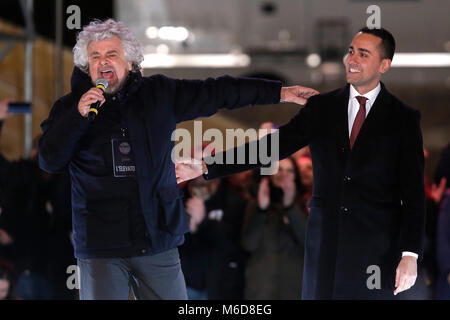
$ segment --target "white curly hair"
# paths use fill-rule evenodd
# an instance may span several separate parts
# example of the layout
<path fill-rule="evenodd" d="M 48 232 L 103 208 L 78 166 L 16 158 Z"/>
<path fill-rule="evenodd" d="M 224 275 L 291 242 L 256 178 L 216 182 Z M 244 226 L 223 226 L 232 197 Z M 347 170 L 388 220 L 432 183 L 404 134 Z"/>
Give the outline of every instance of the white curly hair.
<path fill-rule="evenodd" d="M 89 68 L 87 48 L 90 42 L 110 39 L 114 36 L 121 38 L 126 60 L 132 63 L 132 70 L 136 72 L 142 69 L 140 65 L 144 59 L 141 46 L 137 40 L 134 34 L 130 29 L 126 27 L 124 23 L 113 19 L 108 19 L 104 21 L 94 20 L 88 25 L 84 27 L 82 31 L 77 34 L 77 41 L 73 49 L 74 57 L 74 64 L 85 72 L 88 72 Z"/>

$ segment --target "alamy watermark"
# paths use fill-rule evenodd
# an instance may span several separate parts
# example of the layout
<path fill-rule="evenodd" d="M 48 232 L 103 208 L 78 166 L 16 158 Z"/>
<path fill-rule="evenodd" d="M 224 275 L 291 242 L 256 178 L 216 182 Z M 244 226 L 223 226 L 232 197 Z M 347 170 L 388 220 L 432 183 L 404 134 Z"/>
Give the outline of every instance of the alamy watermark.
<path fill-rule="evenodd" d="M 81 29 L 81 10 L 79 6 L 75 5 L 69 5 L 66 10 L 66 14 L 70 14 L 66 21 L 66 27 L 70 30 L 77 29 Z"/>
<path fill-rule="evenodd" d="M 173 162 L 182 158 L 193 158 L 197 160 L 204 160 L 207 165 L 214 164 L 262 164 L 261 175 L 272 175 L 278 171 L 279 151 L 279 134 L 278 130 L 270 129 L 256 129 L 250 128 L 244 131 L 242 128 L 225 130 L 225 136 L 218 128 L 212 128 L 208 129 L 203 132 L 202 121 L 194 121 L 194 138 L 187 129 L 179 128 L 174 131 L 171 136 L 171 140 L 177 142 L 171 152 L 171 158 Z M 248 148 L 240 147 L 244 145 L 247 140 L 254 143 L 249 143 Z M 269 133 L 272 133 L 265 139 L 260 139 Z M 204 147 L 204 142 L 211 142 Z M 222 153 L 224 146 L 227 152 Z M 237 150 L 237 155 L 234 154 L 234 150 Z M 255 142 L 259 139 L 258 143 Z"/>
<path fill-rule="evenodd" d="M 80 271 L 78 265 L 69 265 L 66 270 L 66 273 L 69 274 L 68 279 L 67 277 L 66 285 L 69 290 L 75 290 L 73 289 L 79 290 L 80 288 Z"/>
<path fill-rule="evenodd" d="M 377 5 L 371 5 L 367 7 L 366 12 L 366 13 L 371 15 L 366 19 L 366 26 L 370 29 L 380 29 L 381 27 L 381 10 L 379 6 Z"/>
<path fill-rule="evenodd" d="M 366 282 L 366 285 L 369 290 L 377 289 L 381 289 L 381 270 L 379 266 L 377 265 L 371 265 L 367 267 L 366 272 L 368 274 L 370 274 Z"/>

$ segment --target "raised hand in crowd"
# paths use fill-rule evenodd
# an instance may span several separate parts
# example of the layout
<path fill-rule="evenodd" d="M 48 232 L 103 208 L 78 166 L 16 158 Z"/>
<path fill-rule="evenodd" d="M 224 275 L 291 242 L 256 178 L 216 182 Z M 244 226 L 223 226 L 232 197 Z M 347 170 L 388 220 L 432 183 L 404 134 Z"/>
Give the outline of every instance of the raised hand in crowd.
<path fill-rule="evenodd" d="M 198 230 L 198 225 L 202 222 L 205 217 L 206 213 L 206 210 L 204 200 L 199 196 L 194 196 L 190 198 L 187 201 L 185 205 L 186 211 L 189 214 L 190 218 L 190 230 L 193 234 L 194 233 Z"/>
<path fill-rule="evenodd" d="M 270 195 L 269 178 L 262 178 L 260 182 L 258 190 L 258 198 L 257 196 L 258 203 L 258 207 L 263 210 L 267 209 L 270 204 Z"/>
<path fill-rule="evenodd" d="M 444 176 L 443 179 L 442 177 L 438 186 L 434 183 L 432 184 L 431 189 L 430 195 L 433 200 L 436 204 L 439 204 L 444 194 L 446 188 L 446 184 L 447 180 Z"/>

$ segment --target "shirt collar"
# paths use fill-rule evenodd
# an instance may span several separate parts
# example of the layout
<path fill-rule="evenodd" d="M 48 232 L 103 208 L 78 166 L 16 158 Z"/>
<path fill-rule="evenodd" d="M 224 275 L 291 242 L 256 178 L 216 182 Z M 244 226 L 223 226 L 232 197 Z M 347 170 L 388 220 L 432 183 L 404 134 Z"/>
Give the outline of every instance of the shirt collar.
<path fill-rule="evenodd" d="M 356 97 L 357 96 L 365 96 L 372 105 L 381 90 L 381 88 L 380 81 L 377 86 L 375 88 L 363 95 L 360 94 L 353 86 L 354 85 L 350 85 L 350 99 L 352 99 Z"/>

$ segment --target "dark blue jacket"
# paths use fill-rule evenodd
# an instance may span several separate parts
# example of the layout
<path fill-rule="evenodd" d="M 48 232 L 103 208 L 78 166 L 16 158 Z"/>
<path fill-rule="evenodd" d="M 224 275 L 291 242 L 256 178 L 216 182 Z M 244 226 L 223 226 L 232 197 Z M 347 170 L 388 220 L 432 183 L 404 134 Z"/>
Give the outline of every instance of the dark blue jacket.
<path fill-rule="evenodd" d="M 170 158 L 174 143 L 170 138 L 178 123 L 200 117 L 212 116 L 221 108 L 232 109 L 249 105 L 278 103 L 280 99 L 281 83 L 272 81 L 229 77 L 225 76 L 215 79 L 199 80 L 176 80 L 160 75 L 142 77 L 140 73 L 132 72 L 129 76 L 122 90 L 108 99 L 102 108 L 108 108 L 108 104 L 119 104 L 123 109 L 136 161 L 136 172 L 140 203 L 145 222 L 152 253 L 157 253 L 182 244 L 184 240 L 184 235 L 188 230 L 188 217 L 184 210 L 182 195 L 176 181 L 174 164 Z M 69 168 L 72 182 L 72 199 L 73 227 L 76 258 L 98 257 L 101 250 L 118 248 L 128 245 L 113 237 L 116 231 L 120 231 L 127 205 L 120 188 L 121 180 L 112 178 L 109 155 L 95 154 L 96 148 L 102 144 L 109 144 L 111 137 L 102 135 L 102 131 L 97 128 L 96 122 L 100 123 L 101 114 L 92 122 L 80 115 L 77 108 L 80 97 L 93 86 L 90 77 L 75 67 L 71 81 L 72 91 L 55 102 L 48 119 L 41 124 L 43 135 L 39 143 L 39 159 L 40 167 L 47 172 L 54 173 Z M 104 216 L 100 219 L 92 219 L 100 212 Z"/>

